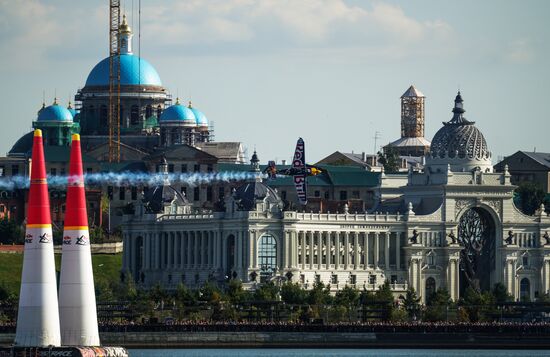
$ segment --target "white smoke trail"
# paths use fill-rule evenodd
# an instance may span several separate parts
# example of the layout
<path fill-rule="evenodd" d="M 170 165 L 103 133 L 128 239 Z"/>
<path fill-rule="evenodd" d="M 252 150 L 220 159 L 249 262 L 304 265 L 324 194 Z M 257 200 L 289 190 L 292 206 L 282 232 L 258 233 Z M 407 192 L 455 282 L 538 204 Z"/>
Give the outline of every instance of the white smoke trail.
<path fill-rule="evenodd" d="M 252 172 L 245 172 L 223 171 L 222 172 L 202 173 L 197 172 L 193 173 L 139 173 L 125 172 L 117 173 L 113 172 L 85 174 L 84 179 L 86 186 L 148 186 L 150 187 L 162 184 L 167 181 L 171 184 L 184 184 L 190 186 L 194 186 L 219 182 L 230 182 L 250 180 L 259 176 L 265 179 L 266 175 Z M 29 178 L 25 176 L 12 176 L 0 178 L 0 190 L 6 190 L 11 191 L 17 189 L 24 189 L 29 187 Z M 70 176 L 48 176 L 47 180 L 50 188 L 62 189 L 66 187 Z"/>

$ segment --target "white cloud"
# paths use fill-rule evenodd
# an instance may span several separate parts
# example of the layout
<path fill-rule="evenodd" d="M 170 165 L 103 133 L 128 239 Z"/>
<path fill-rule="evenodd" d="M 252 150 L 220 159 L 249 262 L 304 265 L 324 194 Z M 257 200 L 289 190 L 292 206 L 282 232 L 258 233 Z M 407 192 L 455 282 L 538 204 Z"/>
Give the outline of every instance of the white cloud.
<path fill-rule="evenodd" d="M 370 48 L 379 53 L 401 47 L 401 52 L 405 53 L 413 49 L 416 44 L 446 47 L 453 30 L 449 25 L 438 19 L 422 22 L 410 17 L 398 6 L 377 2 L 370 7 L 353 6 L 342 0 L 192 0 L 173 4 L 158 3 L 150 5 L 143 13 L 147 14 L 144 36 L 162 46 L 181 46 L 192 45 L 199 49 L 207 47 L 217 53 L 226 49 L 219 45 L 225 43 L 237 43 L 244 48 L 253 51 L 260 51 L 272 45 L 278 48 L 294 48 L 302 46 L 310 46 L 323 48 L 358 47 Z"/>
<path fill-rule="evenodd" d="M 532 42 L 527 39 L 519 39 L 509 43 L 507 50 L 505 54 L 505 60 L 510 63 L 520 64 L 524 64 L 531 63 L 535 58 L 535 52 L 532 46 Z"/>

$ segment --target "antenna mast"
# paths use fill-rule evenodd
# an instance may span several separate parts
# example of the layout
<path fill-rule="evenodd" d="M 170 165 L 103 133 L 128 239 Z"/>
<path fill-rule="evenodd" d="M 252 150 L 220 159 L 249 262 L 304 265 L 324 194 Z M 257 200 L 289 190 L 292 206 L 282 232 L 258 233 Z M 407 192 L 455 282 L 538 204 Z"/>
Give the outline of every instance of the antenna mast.
<path fill-rule="evenodd" d="M 120 162 L 120 64 L 119 41 L 120 9 L 120 0 L 110 0 L 109 42 L 109 131 L 109 162 Z"/>

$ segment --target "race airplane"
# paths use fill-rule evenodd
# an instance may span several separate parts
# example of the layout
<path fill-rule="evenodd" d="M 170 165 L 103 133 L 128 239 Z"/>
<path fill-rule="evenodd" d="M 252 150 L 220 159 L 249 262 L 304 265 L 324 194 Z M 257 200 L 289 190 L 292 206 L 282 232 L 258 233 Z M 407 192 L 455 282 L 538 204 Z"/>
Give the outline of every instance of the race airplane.
<path fill-rule="evenodd" d="M 269 161 L 268 166 L 264 171 L 271 179 L 275 178 L 278 176 L 292 176 L 295 185 L 298 198 L 300 204 L 305 205 L 307 202 L 307 183 L 306 178 L 309 176 L 314 176 L 325 173 L 321 168 L 311 165 L 305 164 L 305 146 L 303 138 L 299 138 L 296 147 L 291 167 L 287 169 L 278 170 L 274 161 Z"/>

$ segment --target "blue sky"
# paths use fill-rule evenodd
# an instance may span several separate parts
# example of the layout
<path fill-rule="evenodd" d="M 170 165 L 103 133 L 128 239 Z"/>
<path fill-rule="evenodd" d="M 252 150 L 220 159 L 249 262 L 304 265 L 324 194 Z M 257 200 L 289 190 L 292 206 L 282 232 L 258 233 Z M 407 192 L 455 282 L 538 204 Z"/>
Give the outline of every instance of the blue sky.
<path fill-rule="evenodd" d="M 335 151 L 374 152 L 374 132 L 382 133 L 377 146 L 399 138 L 400 95 L 413 83 L 426 95 L 426 137 L 431 140 L 443 121 L 449 120 L 456 90 L 460 87 L 465 101 L 466 117 L 481 129 L 495 158 L 520 150 L 550 151 L 548 101 L 550 44 L 549 1 L 456 1 L 434 0 L 413 1 L 325 0 L 142 0 L 141 55 L 157 69 L 164 84 L 174 95 L 193 102 L 214 123 L 217 141 L 242 141 L 251 151 L 256 147 L 262 161 L 290 159 L 296 139 L 301 135 L 306 141 L 308 160 L 313 162 Z M 29 130 L 46 91 L 46 102 L 51 103 L 55 92 L 64 104 L 84 83 L 89 72 L 108 52 L 108 1 L 33 0 L 17 1 L 0 0 L 0 75 L 3 80 L 0 89 L 4 125 L 0 135 L 0 152 L 7 152 L 16 139 Z M 137 1 L 125 0 L 123 5 L 133 27 L 137 31 Z"/>

